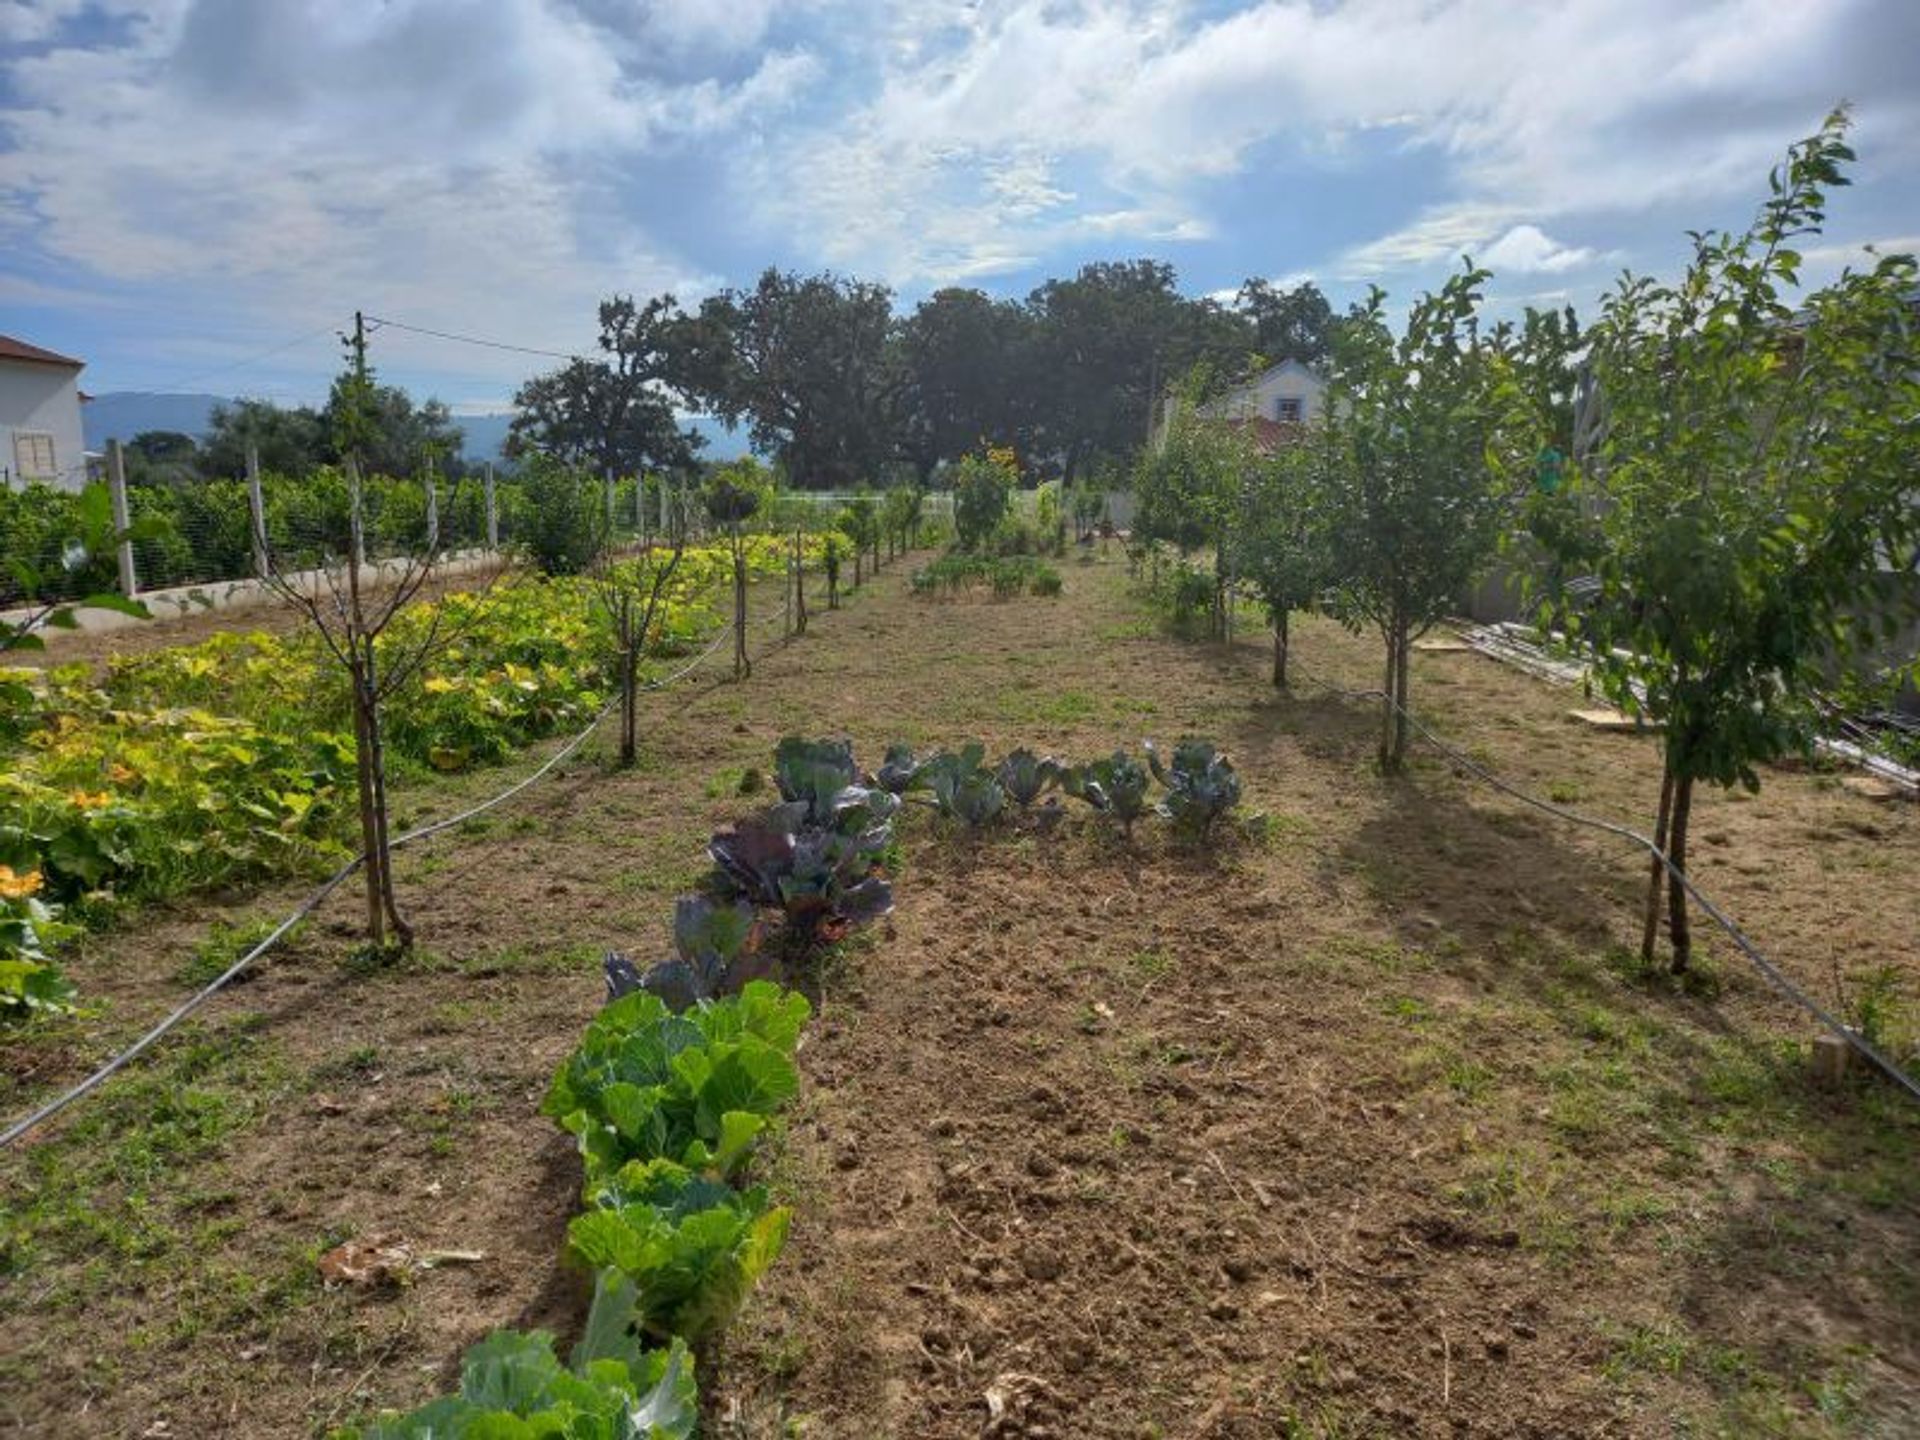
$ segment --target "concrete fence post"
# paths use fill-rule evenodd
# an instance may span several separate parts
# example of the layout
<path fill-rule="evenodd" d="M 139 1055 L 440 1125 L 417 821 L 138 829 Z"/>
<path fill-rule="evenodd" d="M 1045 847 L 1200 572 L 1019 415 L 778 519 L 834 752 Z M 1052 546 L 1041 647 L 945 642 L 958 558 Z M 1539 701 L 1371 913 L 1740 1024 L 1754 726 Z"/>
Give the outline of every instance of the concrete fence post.
<path fill-rule="evenodd" d="M 483 486 L 486 530 L 486 543 L 489 550 L 499 550 L 499 541 L 498 514 L 496 503 L 495 476 L 493 463 L 488 462 L 485 469 Z"/>
<path fill-rule="evenodd" d="M 123 446 L 118 439 L 108 441 L 108 475 L 113 526 L 120 536 L 117 545 L 118 571 L 121 594 L 132 599 L 139 591 L 132 542 L 124 537 L 131 524 L 125 474 Z"/>
<path fill-rule="evenodd" d="M 263 492 L 257 447 L 249 444 L 246 454 L 246 473 L 251 533 L 251 546 L 256 576 L 264 578 L 269 574 L 269 560 Z"/>

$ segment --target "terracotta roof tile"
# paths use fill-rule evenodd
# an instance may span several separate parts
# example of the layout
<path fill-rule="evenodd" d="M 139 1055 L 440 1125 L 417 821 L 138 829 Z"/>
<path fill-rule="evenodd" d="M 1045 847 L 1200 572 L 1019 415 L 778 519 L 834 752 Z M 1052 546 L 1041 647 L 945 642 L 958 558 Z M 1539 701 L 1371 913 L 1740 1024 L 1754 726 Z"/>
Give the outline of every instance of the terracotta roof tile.
<path fill-rule="evenodd" d="M 45 349 L 5 335 L 0 335 L 0 359 L 7 359 L 54 365 L 76 369 L 84 368 L 84 362 Z"/>

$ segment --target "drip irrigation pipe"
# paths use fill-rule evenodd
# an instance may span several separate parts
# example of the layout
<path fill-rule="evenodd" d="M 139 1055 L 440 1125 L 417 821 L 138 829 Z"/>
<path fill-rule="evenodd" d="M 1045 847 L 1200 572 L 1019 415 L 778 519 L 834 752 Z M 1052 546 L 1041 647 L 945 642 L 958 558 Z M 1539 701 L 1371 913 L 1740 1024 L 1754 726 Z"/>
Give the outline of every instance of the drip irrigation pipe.
<path fill-rule="evenodd" d="M 341 866 L 257 944 L 128 1047 L 76 1085 L 56 1096 L 0 1133 L 0 1149 L 9 1146 L 104 1083 L 169 1033 L 281 940 L 359 869 L 366 857 L 363 851 Z M 406 832 L 389 842 L 394 849 L 436 834 L 477 817 L 525 790 L 580 748 L 618 704 L 609 700 L 585 727 L 530 774 L 494 796 L 458 814 Z M 732 626 L 723 626 L 708 646 L 678 670 L 638 687 L 645 692 L 657 691 L 685 677 L 706 660 L 732 632 Z"/>
<path fill-rule="evenodd" d="M 1716 922 L 1752 964 L 1779 993 L 1871 1063 L 1915 1099 L 1920 1101 L 1920 1083 L 1857 1031 L 1836 1018 L 1772 963 L 1739 928 L 1652 839 L 1629 827 L 1542 799 L 1507 782 L 1438 736 L 1414 714 L 1378 689 L 1349 690 L 1330 684 L 1294 667 L 1294 672 L 1324 691 L 1347 698 L 1384 701 L 1434 748 L 1490 786 L 1531 807 L 1565 821 L 1620 837 L 1640 847 L 1659 863 L 1706 915 Z"/>

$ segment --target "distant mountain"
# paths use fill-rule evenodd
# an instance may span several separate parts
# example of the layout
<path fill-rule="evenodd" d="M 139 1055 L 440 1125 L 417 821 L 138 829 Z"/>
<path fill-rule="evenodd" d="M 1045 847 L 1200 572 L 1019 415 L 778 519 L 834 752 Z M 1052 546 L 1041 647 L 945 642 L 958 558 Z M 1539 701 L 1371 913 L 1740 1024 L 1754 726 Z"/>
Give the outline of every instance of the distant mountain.
<path fill-rule="evenodd" d="M 113 392 L 93 397 L 82 410 L 87 448 L 100 451 L 111 438 L 124 442 L 145 431 L 173 431 L 201 438 L 208 430 L 213 406 L 234 403 L 230 397 L 201 394 L 157 394 L 134 392 Z M 462 457 L 475 462 L 498 460 L 513 417 L 509 412 L 454 416 L 463 433 Z M 730 461 L 750 452 L 745 431 L 729 433 L 723 424 L 698 416 L 689 423 L 708 440 L 703 457 Z"/>
<path fill-rule="evenodd" d="M 199 438 L 207 432 L 212 407 L 232 402 L 227 397 L 205 394 L 161 394 L 134 392 L 115 392 L 92 397 L 81 409 L 87 449 L 101 451 L 111 438 L 124 442 L 145 431 L 173 431 Z"/>

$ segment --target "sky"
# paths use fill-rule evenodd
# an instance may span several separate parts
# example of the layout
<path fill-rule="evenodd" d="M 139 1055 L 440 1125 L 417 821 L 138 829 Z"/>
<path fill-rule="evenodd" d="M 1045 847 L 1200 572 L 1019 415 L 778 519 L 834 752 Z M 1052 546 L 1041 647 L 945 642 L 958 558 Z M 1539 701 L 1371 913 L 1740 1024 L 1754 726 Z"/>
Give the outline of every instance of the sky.
<path fill-rule="evenodd" d="M 1880 248 L 1920 250 L 1920 0 L 1172 0 L 785 0 L 0 0 L 0 330 L 86 360 L 86 390 L 212 391 L 296 402 L 322 399 L 353 312 L 562 354 L 590 351 L 600 297 L 673 291 L 685 304 L 775 266 L 882 280 L 905 308 L 944 284 L 1018 296 L 1091 260 L 1151 256 L 1173 262 L 1188 294 L 1232 293 L 1247 276 L 1317 283 L 1341 306 L 1377 284 L 1401 300 L 1437 283 L 1465 252 L 1493 270 L 1492 307 L 1571 303 L 1587 313 L 1623 270 L 1671 276 L 1686 260 L 1686 230 L 1746 224 L 1783 150 L 1844 99 L 1854 107 L 1855 185 L 1833 198 L 1827 235 L 1805 247 L 1813 280 Z M 382 378 L 470 413 L 504 409 L 519 381 L 558 362 L 387 328 L 374 330 L 371 355 Z"/>

